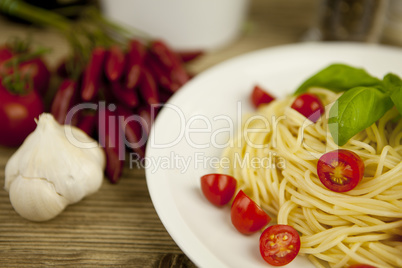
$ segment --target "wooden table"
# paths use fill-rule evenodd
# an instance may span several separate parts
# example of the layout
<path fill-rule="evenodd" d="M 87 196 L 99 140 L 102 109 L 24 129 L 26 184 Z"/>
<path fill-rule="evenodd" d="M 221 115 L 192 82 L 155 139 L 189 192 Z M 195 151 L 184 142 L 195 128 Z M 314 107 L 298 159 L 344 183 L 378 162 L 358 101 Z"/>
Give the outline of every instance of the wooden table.
<path fill-rule="evenodd" d="M 116 185 L 112 185 L 105 179 L 101 190 L 79 203 L 68 207 L 59 217 L 47 222 L 36 223 L 25 220 L 13 210 L 6 191 L 0 189 L 0 267 L 46 267 L 50 266 L 87 267 L 194 267 L 193 263 L 185 256 L 166 231 L 155 211 L 149 195 L 143 169 L 131 169 L 126 165 L 120 182 Z M 249 15 L 245 26 L 245 30 L 240 38 L 224 49 L 208 53 L 187 66 L 192 72 L 198 73 L 224 60 L 243 53 L 263 48 L 302 41 L 301 40 L 313 22 L 318 0 L 251 0 Z M 51 30 L 32 28 L 12 23 L 0 18 L 0 43 L 4 42 L 12 35 L 23 35 L 29 30 L 35 42 L 52 47 L 53 51 L 48 60 L 50 66 L 54 66 L 68 50 L 63 38 Z M 7 161 L 15 149 L 0 147 L 0 185 L 4 186 L 4 169 Z"/>

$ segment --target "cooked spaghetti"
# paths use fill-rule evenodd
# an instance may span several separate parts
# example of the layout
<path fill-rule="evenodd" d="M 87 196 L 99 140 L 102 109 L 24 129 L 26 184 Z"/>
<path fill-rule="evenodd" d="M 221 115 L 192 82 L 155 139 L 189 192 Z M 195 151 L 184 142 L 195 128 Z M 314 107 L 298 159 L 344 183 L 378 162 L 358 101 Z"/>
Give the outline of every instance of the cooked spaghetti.
<path fill-rule="evenodd" d="M 402 267 L 402 120 L 398 120 L 398 110 L 392 109 L 373 125 L 353 137 L 342 147 L 358 154 L 365 164 L 364 177 L 357 187 L 346 193 L 333 192 L 322 185 L 317 175 L 317 161 L 322 154 L 339 148 L 333 140 L 328 130 L 328 113 L 314 124 L 290 107 L 295 97 L 289 96 L 260 107 L 255 113 L 247 116 L 242 124 L 242 132 L 235 137 L 222 155 L 221 172 L 227 173 L 237 178 L 239 187 L 264 209 L 272 215 L 276 216 L 277 223 L 292 225 L 301 235 L 301 254 L 306 254 L 316 267 L 346 267 L 354 263 L 362 263 L 380 267 Z M 318 95 L 327 107 L 338 98 L 339 94 L 323 89 L 316 88 L 309 91 Z"/>

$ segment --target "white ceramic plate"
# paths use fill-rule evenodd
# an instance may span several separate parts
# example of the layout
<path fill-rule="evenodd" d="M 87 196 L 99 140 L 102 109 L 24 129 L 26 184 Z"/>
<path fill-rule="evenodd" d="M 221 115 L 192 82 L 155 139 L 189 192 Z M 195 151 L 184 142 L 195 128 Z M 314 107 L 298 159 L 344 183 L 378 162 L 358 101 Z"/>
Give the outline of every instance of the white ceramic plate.
<path fill-rule="evenodd" d="M 279 98 L 294 91 L 301 82 L 311 75 L 331 63 L 344 63 L 365 68 L 371 74 L 381 77 L 387 72 L 402 73 L 402 50 L 390 47 L 348 43 L 303 43 L 265 49 L 240 56 L 222 63 L 197 76 L 183 87 L 170 101 L 158 116 L 151 133 L 147 148 L 146 176 L 150 194 L 156 210 L 162 222 L 173 239 L 184 252 L 199 267 L 270 267 L 259 255 L 259 233 L 249 236 L 240 235 L 230 223 L 230 207 L 216 208 L 205 199 L 200 190 L 199 180 L 202 175 L 213 172 L 222 150 L 222 146 L 237 128 L 241 114 L 251 110 L 249 95 L 253 86 L 258 83 Z M 287 267 L 314 267 L 305 257 L 299 256 Z"/>

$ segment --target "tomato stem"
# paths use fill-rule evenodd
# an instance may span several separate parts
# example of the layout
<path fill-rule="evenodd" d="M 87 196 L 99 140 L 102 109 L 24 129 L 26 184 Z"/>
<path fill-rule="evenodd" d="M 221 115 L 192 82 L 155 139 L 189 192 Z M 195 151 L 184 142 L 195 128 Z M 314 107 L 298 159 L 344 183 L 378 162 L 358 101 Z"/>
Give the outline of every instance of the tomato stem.
<path fill-rule="evenodd" d="M 14 65 L 14 72 L 2 78 L 2 83 L 5 88 L 11 93 L 20 95 L 24 95 L 28 93 L 29 91 L 33 90 L 33 83 L 32 78 L 27 75 L 23 76 L 22 76 L 20 71 L 17 69 L 17 65 Z"/>
<path fill-rule="evenodd" d="M 15 56 L 11 59 L 7 60 L 7 61 L 5 64 L 6 67 L 13 67 L 23 62 L 39 57 L 51 51 L 51 49 L 42 47 L 37 49 L 33 52 L 29 53 L 23 53 L 25 54 Z"/>

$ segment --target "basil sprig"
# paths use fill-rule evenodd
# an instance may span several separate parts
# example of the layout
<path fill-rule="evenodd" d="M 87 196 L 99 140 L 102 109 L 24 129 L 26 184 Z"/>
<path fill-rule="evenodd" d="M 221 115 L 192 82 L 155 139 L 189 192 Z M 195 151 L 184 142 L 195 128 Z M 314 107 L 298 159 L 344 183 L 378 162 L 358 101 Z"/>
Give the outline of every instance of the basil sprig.
<path fill-rule="evenodd" d="M 343 64 L 333 64 L 320 71 L 308 79 L 296 90 L 295 94 L 300 94 L 306 91 L 311 87 L 319 87 L 326 88 L 335 92 L 345 92 L 335 102 L 332 106 L 329 113 L 328 127 L 335 142 L 340 146 L 344 145 L 348 140 L 361 131 L 370 126 L 378 120 L 389 110 L 394 106 L 402 115 L 402 80 L 395 74 L 389 73 L 381 80 L 368 74 L 364 69 L 358 68 Z"/>
<path fill-rule="evenodd" d="M 294 94 L 300 94 L 306 91 L 311 87 L 320 87 L 328 89 L 335 92 L 339 92 L 348 90 L 355 87 L 362 86 L 372 86 L 381 85 L 381 80 L 370 75 L 363 69 L 350 66 L 343 64 L 333 64 L 323 69 L 316 74 L 309 78 L 303 83 L 299 87 Z"/>

